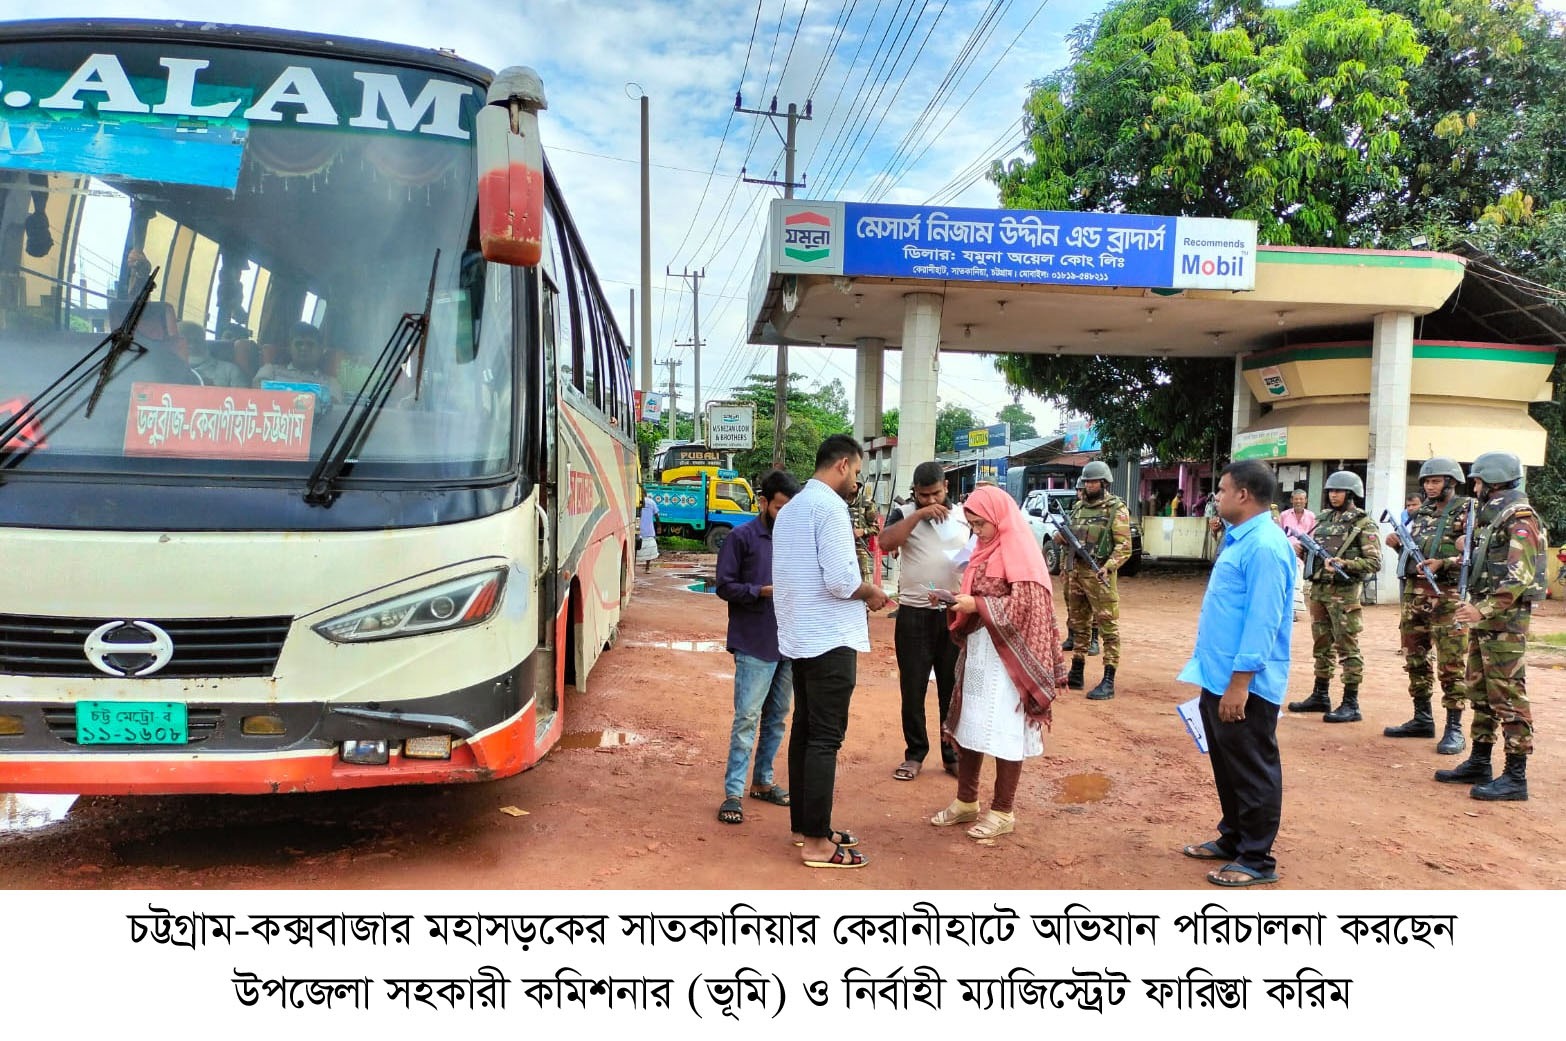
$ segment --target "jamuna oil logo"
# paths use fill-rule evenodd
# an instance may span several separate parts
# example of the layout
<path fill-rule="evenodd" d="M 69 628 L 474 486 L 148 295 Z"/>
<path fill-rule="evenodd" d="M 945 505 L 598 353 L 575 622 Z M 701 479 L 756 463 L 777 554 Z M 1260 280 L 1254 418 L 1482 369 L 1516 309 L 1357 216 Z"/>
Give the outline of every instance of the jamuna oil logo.
<path fill-rule="evenodd" d="M 784 218 L 784 239 L 783 254 L 793 260 L 804 263 L 810 263 L 827 259 L 831 253 L 833 231 L 831 219 L 828 215 L 812 211 L 800 211 Z"/>

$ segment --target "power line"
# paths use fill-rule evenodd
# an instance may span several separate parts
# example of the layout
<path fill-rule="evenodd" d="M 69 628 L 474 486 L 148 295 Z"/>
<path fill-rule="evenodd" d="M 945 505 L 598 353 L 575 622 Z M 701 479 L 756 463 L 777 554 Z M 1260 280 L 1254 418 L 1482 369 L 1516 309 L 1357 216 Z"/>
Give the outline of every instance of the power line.
<path fill-rule="evenodd" d="M 888 69 L 888 59 L 907 25 L 912 10 L 911 6 L 904 10 L 894 35 L 890 18 L 865 76 L 861 81 L 861 94 L 865 84 L 873 82 L 878 85 L 876 99 L 878 100 L 896 67 Z M 827 171 L 819 178 L 825 195 L 831 192 L 832 172 L 841 167 L 846 148 L 839 154 L 838 147 L 848 134 L 858 134 L 867 122 L 875 104 L 873 99 L 868 104 L 857 107 L 853 116 L 843 124 L 828 150 Z M 919 10 L 920 18 L 928 5 L 928 0 Z M 885 43 L 889 35 L 893 38 L 890 47 Z M 909 30 L 909 36 L 917 25 L 917 19 Z"/>
<path fill-rule="evenodd" d="M 908 129 L 883 168 L 886 179 L 869 200 L 874 201 L 884 196 L 895 181 L 893 177 L 900 162 L 905 162 L 911 157 L 913 149 L 947 98 L 971 67 L 978 55 L 987 44 L 1014 0 L 991 0 L 990 5 L 981 16 L 920 115 Z"/>

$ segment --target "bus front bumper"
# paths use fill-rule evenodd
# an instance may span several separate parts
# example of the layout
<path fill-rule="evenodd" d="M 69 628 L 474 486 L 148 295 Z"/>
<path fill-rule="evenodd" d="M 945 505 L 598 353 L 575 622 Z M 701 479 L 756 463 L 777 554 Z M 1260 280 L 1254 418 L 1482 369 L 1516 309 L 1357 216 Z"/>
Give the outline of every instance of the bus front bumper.
<path fill-rule="evenodd" d="M 487 780 L 514 774 L 537 762 L 536 707 L 533 696 L 536 654 L 512 669 L 489 681 L 430 697 L 403 701 L 346 703 L 319 701 L 248 703 L 191 702 L 187 707 L 190 739 L 183 745 L 88 745 L 76 743 L 74 703 L 0 701 L 0 714 L 22 719 L 21 734 L 0 735 L 0 791 L 46 794 L 269 794 L 397 785 Z M 384 765 L 360 765 L 342 760 L 345 741 L 386 741 L 388 753 Z M 401 752 L 408 738 L 450 737 L 450 759 L 412 759 Z M 282 720 L 282 735 L 243 734 L 242 720 L 260 716 Z"/>

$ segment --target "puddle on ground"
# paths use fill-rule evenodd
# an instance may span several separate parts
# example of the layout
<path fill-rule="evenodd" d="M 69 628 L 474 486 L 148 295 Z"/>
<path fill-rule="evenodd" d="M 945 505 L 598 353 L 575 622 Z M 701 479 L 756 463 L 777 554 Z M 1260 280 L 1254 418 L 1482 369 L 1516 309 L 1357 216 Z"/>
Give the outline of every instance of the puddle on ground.
<path fill-rule="evenodd" d="M 78 796 L 74 795 L 36 795 L 5 793 L 0 795 L 0 833 L 36 830 L 46 828 L 63 822 Z"/>
<path fill-rule="evenodd" d="M 611 729 L 568 732 L 561 737 L 557 746 L 563 749 L 608 748 L 640 744 L 647 740 L 644 736 L 627 730 L 610 728 Z"/>
<path fill-rule="evenodd" d="M 638 641 L 627 640 L 620 642 L 622 646 L 659 648 L 706 653 L 722 652 L 726 650 L 726 645 L 724 641 L 701 640 L 696 641 L 688 640 Z"/>
<path fill-rule="evenodd" d="M 688 591 L 699 593 L 715 593 L 717 587 L 715 582 L 707 580 L 702 580 L 686 585 Z"/>
<path fill-rule="evenodd" d="M 1101 801 L 1107 794 L 1111 786 L 1111 780 L 1103 774 L 1089 773 L 1067 776 L 1062 781 L 1062 791 L 1055 801 L 1062 803 L 1076 804 Z"/>

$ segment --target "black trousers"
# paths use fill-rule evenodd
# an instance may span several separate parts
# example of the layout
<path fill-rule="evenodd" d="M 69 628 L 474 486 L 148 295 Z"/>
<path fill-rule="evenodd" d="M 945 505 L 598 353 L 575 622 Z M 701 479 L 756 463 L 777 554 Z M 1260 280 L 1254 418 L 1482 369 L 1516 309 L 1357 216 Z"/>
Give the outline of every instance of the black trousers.
<path fill-rule="evenodd" d="M 1232 854 L 1232 861 L 1259 872 L 1272 873 L 1276 863 L 1271 851 L 1281 820 L 1282 796 L 1282 769 L 1275 729 L 1280 707 L 1252 693 L 1247 698 L 1244 721 L 1221 722 L 1218 713 L 1219 697 L 1205 690 L 1200 700 L 1200 709 L 1222 813 L 1217 846 Z"/>
<path fill-rule="evenodd" d="M 837 754 L 845 736 L 850 702 L 856 682 L 857 651 L 841 646 L 813 658 L 793 660 L 794 710 L 788 749 L 788 786 L 791 791 L 791 830 L 810 838 L 830 837 Z"/>
<path fill-rule="evenodd" d="M 894 641 L 901 693 L 902 725 L 905 741 L 905 759 L 922 762 L 931 748 L 927 728 L 927 692 L 930 673 L 934 669 L 938 704 L 937 731 L 948 714 L 955 684 L 955 670 L 960 649 L 949 634 L 946 610 L 915 607 L 900 603 L 896 620 Z M 956 749 L 943 741 L 941 751 L 944 762 L 956 762 Z"/>

